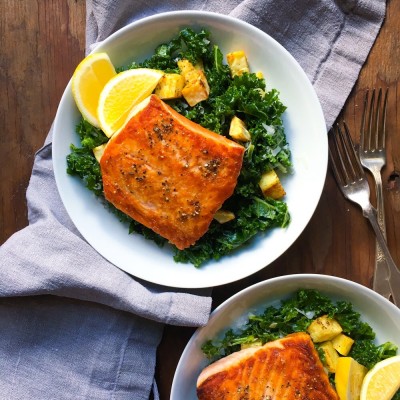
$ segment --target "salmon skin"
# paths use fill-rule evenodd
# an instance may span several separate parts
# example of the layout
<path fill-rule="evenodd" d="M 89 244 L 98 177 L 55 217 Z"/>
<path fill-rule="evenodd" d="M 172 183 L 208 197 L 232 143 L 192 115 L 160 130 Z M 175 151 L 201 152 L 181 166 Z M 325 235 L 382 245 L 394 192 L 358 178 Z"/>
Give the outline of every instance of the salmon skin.
<path fill-rule="evenodd" d="M 244 147 L 231 140 L 208 130 L 182 116 L 155 95 L 151 95 L 135 109 L 126 125 L 112 136 L 105 149 L 100 162 L 105 198 L 121 211 L 165 238 L 179 249 L 184 249 L 195 243 L 208 229 L 214 215 L 226 199 L 232 195 L 242 166 Z"/>
<path fill-rule="evenodd" d="M 229 355 L 206 367 L 201 373 L 197 381 L 197 394 L 199 400 L 339 400 L 338 395 L 330 384 L 329 380 L 310 337 L 307 333 L 295 333 L 278 340 L 267 343 L 263 346 L 248 348 Z"/>

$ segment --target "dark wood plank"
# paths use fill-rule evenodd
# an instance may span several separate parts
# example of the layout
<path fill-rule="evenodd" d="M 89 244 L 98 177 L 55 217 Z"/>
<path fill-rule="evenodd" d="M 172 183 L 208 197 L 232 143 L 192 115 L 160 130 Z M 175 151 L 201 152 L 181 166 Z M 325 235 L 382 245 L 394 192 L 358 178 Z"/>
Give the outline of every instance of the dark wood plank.
<path fill-rule="evenodd" d="M 400 264 L 400 143 L 400 79 L 400 49 L 399 45 L 400 35 L 400 26 L 398 22 L 400 15 L 400 1 L 390 0 L 387 6 L 387 15 L 379 35 L 343 112 L 343 117 L 348 120 L 352 129 L 354 138 L 358 142 L 358 137 L 361 124 L 361 116 L 365 91 L 370 88 L 376 87 L 389 88 L 389 92 L 387 128 L 387 162 L 382 174 L 386 215 L 387 235 L 388 244 L 395 261 Z M 370 270 L 371 276 L 374 256 L 374 244 L 375 238 L 370 228 L 367 236 L 371 245 L 363 248 L 369 251 Z M 375 194 L 372 189 L 372 200 L 375 205 Z"/>
<path fill-rule="evenodd" d="M 10 235 L 27 225 L 27 214 L 25 194 L 31 171 L 35 151 L 41 147 L 53 121 L 59 101 L 66 85 L 76 65 L 84 55 L 85 29 L 85 2 L 70 0 L 66 1 L 54 0 L 9 0 L 0 2 L 0 35 L 2 45 L 0 67 L 0 129 L 1 133 L 0 148 L 0 243 L 4 242 Z"/>

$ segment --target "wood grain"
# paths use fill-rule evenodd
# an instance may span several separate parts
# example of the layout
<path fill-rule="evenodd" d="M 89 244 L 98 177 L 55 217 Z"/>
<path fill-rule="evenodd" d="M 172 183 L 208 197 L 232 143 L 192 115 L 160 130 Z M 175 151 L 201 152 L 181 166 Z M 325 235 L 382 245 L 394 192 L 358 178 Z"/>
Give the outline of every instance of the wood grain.
<path fill-rule="evenodd" d="M 34 154 L 42 145 L 53 121 L 59 101 L 72 72 L 84 54 L 85 30 L 85 2 L 81 0 L 77 1 L 43 0 L 1 0 L 0 5 L 0 33 L 1 41 L 0 76 L 0 205 L 0 244 L 15 232 L 27 225 L 27 212 L 25 194 L 33 163 Z"/>
<path fill-rule="evenodd" d="M 0 64 L 0 120 L 1 127 L 0 150 L 0 243 L 27 224 L 25 193 L 31 171 L 34 153 L 42 144 L 52 123 L 60 97 L 75 67 L 84 55 L 85 21 L 85 2 L 81 0 L 2 0 L 0 4 L 0 34 L 2 46 Z M 217 306 L 228 297 L 247 286 L 265 279 L 286 274 L 303 273 L 322 273 L 346 278 L 370 287 L 373 271 L 375 252 L 375 237 L 359 208 L 345 200 L 339 191 L 329 169 L 323 192 L 314 215 L 305 230 L 284 255 L 262 271 L 238 282 L 215 288 L 213 292 L 213 307 Z M 380 33 L 356 84 L 340 116 L 348 122 L 355 141 L 358 142 L 364 92 L 369 87 L 388 86 L 390 90 L 388 116 L 387 165 L 383 172 L 388 243 L 394 259 L 400 265 L 400 89 L 399 85 L 400 69 L 400 0 L 387 0 L 387 15 Z M 194 329 L 166 325 L 162 342 L 159 347 L 156 376 L 161 399 L 168 400 L 174 372 L 180 356 Z"/>

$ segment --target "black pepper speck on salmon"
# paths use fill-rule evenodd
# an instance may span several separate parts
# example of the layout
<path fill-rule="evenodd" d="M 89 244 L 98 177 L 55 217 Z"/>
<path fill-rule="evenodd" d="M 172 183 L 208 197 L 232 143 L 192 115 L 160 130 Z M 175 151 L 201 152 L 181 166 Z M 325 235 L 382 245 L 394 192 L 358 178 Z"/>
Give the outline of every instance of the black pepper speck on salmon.
<path fill-rule="evenodd" d="M 339 400 L 338 395 L 330 384 L 329 380 L 310 337 L 306 332 L 292 334 L 259 347 L 248 348 L 229 355 L 206 367 L 199 376 L 197 383 L 197 394 L 199 400 Z"/>
<path fill-rule="evenodd" d="M 188 247 L 196 242 L 207 231 L 215 213 L 227 198 L 233 193 L 242 164 L 244 147 L 222 136 L 208 130 L 180 115 L 155 95 L 151 95 L 140 107 L 121 131 L 117 132 L 108 143 L 100 161 L 105 198 L 120 210 L 167 239 L 181 249 Z"/>

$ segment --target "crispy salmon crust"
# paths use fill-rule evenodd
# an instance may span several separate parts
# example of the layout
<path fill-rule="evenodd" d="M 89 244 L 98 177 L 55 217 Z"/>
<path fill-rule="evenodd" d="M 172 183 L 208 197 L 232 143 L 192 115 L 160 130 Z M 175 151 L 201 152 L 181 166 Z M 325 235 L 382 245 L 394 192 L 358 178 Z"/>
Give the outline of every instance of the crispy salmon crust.
<path fill-rule="evenodd" d="M 199 400 L 295 400 L 339 400 L 338 396 L 330 384 L 329 380 L 309 335 L 305 333 L 295 333 L 284 338 L 268 343 L 261 347 L 248 348 L 232 354 L 210 365 L 204 369 L 198 378 L 197 385 L 197 394 Z"/>
<path fill-rule="evenodd" d="M 127 124 L 118 132 L 113 135 L 106 147 L 100 161 L 105 196 L 114 206 L 145 226 L 167 239 L 179 249 L 184 249 L 195 243 L 208 229 L 214 215 L 228 197 L 233 193 L 242 164 L 244 147 L 222 136 L 208 130 L 182 116 L 155 95 L 151 96 L 140 104 Z"/>

